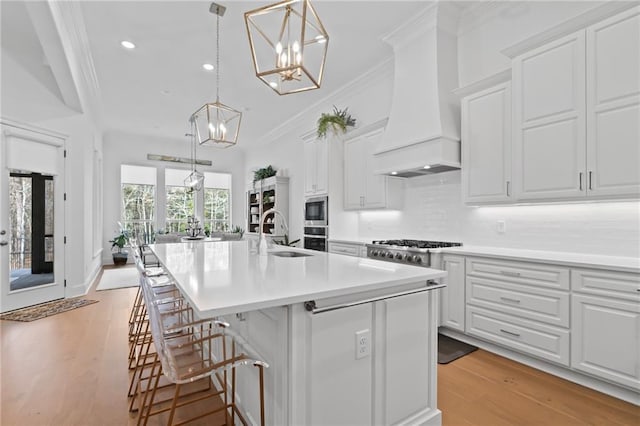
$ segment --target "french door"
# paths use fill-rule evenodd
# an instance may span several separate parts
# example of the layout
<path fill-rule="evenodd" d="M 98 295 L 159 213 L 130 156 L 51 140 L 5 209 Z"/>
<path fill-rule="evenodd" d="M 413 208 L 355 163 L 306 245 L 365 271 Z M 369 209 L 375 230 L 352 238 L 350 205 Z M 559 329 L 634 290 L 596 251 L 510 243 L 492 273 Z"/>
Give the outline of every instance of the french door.
<path fill-rule="evenodd" d="M 64 136 L 3 120 L 0 125 L 0 311 L 4 312 L 65 297 L 64 202 Z"/>

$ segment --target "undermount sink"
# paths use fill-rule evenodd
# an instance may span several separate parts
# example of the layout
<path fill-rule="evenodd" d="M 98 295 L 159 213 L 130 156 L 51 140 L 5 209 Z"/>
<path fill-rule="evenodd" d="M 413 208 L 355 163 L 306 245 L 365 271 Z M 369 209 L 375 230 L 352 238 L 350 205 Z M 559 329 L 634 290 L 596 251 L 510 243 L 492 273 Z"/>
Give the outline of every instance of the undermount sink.
<path fill-rule="evenodd" d="M 273 251 L 269 253 L 270 255 L 281 257 L 302 257 L 313 256 L 310 254 L 292 251 Z"/>

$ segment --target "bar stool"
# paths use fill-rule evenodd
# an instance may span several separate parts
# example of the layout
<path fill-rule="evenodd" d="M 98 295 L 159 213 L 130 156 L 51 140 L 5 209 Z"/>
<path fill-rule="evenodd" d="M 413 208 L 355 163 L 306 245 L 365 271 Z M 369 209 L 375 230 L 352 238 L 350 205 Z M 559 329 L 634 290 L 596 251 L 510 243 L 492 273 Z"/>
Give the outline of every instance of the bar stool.
<path fill-rule="evenodd" d="M 148 314 L 148 321 L 151 331 L 151 340 L 155 348 L 153 365 L 147 380 L 138 382 L 139 403 L 138 416 L 138 424 L 146 424 L 150 416 L 168 412 L 168 424 L 172 424 L 177 409 L 210 398 L 222 396 L 222 405 L 190 419 L 187 422 L 224 411 L 226 424 L 235 424 L 236 416 L 244 424 L 248 424 L 237 407 L 235 398 L 236 368 L 246 365 L 254 366 L 259 369 L 260 417 L 264 425 L 264 369 L 269 366 L 259 358 L 247 342 L 229 328 L 227 323 L 213 319 L 198 320 L 172 328 L 165 327 L 167 316 L 161 309 L 162 296 L 155 293 L 149 280 L 145 279 L 141 283 L 144 301 Z M 183 394 L 181 391 L 184 386 L 201 381 L 206 381 L 209 389 L 212 378 L 216 378 L 220 388 L 219 391 L 202 396 L 192 397 L 194 392 Z M 160 401 L 157 398 L 161 377 L 174 385 L 174 392 L 168 407 L 163 405 L 168 400 Z M 231 384 L 227 375 L 231 370 Z"/>

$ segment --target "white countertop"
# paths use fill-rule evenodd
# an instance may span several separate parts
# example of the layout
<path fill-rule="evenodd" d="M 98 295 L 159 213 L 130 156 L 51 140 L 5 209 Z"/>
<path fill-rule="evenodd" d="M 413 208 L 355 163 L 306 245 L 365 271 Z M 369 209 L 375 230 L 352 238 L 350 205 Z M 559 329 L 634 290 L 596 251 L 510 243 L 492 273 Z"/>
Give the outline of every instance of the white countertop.
<path fill-rule="evenodd" d="M 439 249 L 439 252 L 444 253 L 467 255 L 472 255 L 504 258 L 514 260 L 543 262 L 578 267 L 586 267 L 631 272 L 640 272 L 640 259 L 632 257 L 612 256 L 566 252 L 521 249 L 478 246 L 463 246 L 449 248 Z"/>
<path fill-rule="evenodd" d="M 150 245 L 155 255 L 177 282 L 184 295 L 201 317 L 209 317 L 291 304 L 331 297 L 342 296 L 373 290 L 387 289 L 391 290 L 399 286 L 444 277 L 446 272 L 433 269 L 315 251 L 274 246 L 273 250 L 297 251 L 311 254 L 311 256 L 291 258 L 257 255 L 255 240 L 244 241 L 193 242 Z"/>

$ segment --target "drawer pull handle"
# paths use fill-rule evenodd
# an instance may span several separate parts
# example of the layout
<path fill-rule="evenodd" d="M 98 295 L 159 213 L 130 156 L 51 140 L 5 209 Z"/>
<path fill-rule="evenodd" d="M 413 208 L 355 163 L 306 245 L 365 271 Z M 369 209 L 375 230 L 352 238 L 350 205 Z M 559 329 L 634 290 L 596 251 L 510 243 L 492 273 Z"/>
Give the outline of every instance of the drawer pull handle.
<path fill-rule="evenodd" d="M 516 272 L 510 271 L 500 270 L 501 274 L 508 276 L 516 277 L 520 277 L 521 273 L 520 272 Z"/>
<path fill-rule="evenodd" d="M 500 329 L 500 331 L 506 334 L 516 337 L 520 337 L 520 335 L 521 334 L 512 332 L 502 329 Z"/>
<path fill-rule="evenodd" d="M 500 299 L 506 302 L 518 303 L 522 302 L 520 300 L 511 298 L 504 297 L 500 297 Z"/>

